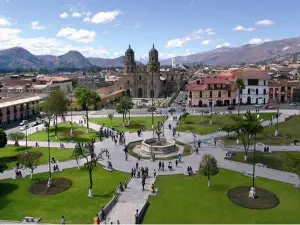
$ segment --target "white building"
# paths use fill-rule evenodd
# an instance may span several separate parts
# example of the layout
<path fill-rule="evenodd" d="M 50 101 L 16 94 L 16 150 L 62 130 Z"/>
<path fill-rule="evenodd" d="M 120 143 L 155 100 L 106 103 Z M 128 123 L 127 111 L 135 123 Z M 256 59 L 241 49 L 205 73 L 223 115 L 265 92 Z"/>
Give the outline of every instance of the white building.
<path fill-rule="evenodd" d="M 240 103 L 245 104 L 267 104 L 269 100 L 268 85 L 268 81 L 270 78 L 268 72 L 266 71 L 254 69 L 244 69 L 242 73 L 238 73 L 237 77 L 243 79 L 245 86 L 245 87 L 240 93 Z M 237 101 L 238 103 L 238 98 Z"/>
<path fill-rule="evenodd" d="M 174 56 L 172 59 L 172 68 L 176 68 L 176 58 Z"/>

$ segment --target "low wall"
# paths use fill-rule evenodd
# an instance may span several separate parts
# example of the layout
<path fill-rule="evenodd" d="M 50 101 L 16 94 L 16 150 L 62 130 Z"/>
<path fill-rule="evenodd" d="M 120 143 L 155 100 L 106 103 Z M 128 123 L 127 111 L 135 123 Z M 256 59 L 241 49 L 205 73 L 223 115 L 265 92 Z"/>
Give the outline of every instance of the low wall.
<path fill-rule="evenodd" d="M 147 200 L 146 202 L 142 208 L 139 212 L 138 219 L 138 224 L 141 224 L 145 214 L 148 207 L 149 203 Z"/>

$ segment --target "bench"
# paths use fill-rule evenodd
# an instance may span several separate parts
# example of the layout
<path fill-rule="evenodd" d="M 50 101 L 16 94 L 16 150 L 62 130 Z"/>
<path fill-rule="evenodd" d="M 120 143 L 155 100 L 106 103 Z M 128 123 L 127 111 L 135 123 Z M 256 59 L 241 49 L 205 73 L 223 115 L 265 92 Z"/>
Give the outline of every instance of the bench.
<path fill-rule="evenodd" d="M 247 172 L 245 171 L 241 174 L 244 176 L 253 177 L 253 172 Z M 255 175 L 255 177 L 256 177 L 256 176 Z"/>
<path fill-rule="evenodd" d="M 34 217 L 26 217 L 24 218 L 25 222 L 30 223 L 34 223 L 35 222 Z"/>
<path fill-rule="evenodd" d="M 267 165 L 265 165 L 261 163 L 256 163 L 257 168 L 258 167 L 267 168 Z"/>
<path fill-rule="evenodd" d="M 114 171 L 114 168 L 112 168 L 104 167 L 104 169 L 111 172 Z"/>
<path fill-rule="evenodd" d="M 185 176 L 189 176 L 188 172 L 187 171 L 185 172 L 184 173 Z M 196 173 L 197 172 L 193 171 L 192 175 L 196 175 Z"/>
<path fill-rule="evenodd" d="M 154 188 L 154 192 L 153 193 L 151 189 L 150 192 L 150 194 L 148 195 L 152 196 L 156 196 L 158 192 L 159 189 L 158 188 Z"/>
<path fill-rule="evenodd" d="M 300 188 L 300 184 L 293 184 L 293 187 L 298 188 Z"/>

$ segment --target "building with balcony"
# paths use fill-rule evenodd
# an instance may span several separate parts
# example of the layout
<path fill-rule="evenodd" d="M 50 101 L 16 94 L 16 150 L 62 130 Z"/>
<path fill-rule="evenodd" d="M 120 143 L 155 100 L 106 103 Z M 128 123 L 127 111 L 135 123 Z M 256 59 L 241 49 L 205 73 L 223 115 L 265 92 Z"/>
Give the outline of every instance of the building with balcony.
<path fill-rule="evenodd" d="M 232 69 L 220 74 L 219 77 L 227 80 L 234 81 L 238 78 L 242 79 L 244 81 L 245 87 L 243 90 L 240 90 L 240 103 L 245 104 L 263 104 L 268 103 L 269 95 L 268 90 L 269 92 L 268 83 L 270 79 L 269 73 L 267 71 L 254 68 L 244 68 L 242 69 Z M 235 101 L 238 102 L 238 99 Z M 238 95 L 236 95 L 237 97 L 238 98 Z"/>
<path fill-rule="evenodd" d="M 187 86 L 187 90 L 189 94 L 189 105 L 192 106 L 203 107 L 212 105 L 213 106 L 220 106 L 227 105 L 236 104 L 236 91 L 234 88 L 234 83 L 225 79 L 220 78 L 216 77 L 207 77 L 203 78 L 200 78 L 191 82 Z"/>
<path fill-rule="evenodd" d="M 270 102 L 274 101 L 274 102 L 278 100 L 283 103 L 292 101 L 294 89 L 297 89 L 299 85 L 299 83 L 297 80 L 287 81 L 280 81 L 270 80 L 269 83 L 269 100 Z"/>
<path fill-rule="evenodd" d="M 36 112 L 35 105 L 39 103 L 43 98 L 42 96 L 36 96 L 28 94 L 24 94 L 26 95 L 18 95 L 0 99 L 0 125 L 3 126 L 8 125 L 12 123 L 24 120 L 26 120 L 36 115 Z"/>

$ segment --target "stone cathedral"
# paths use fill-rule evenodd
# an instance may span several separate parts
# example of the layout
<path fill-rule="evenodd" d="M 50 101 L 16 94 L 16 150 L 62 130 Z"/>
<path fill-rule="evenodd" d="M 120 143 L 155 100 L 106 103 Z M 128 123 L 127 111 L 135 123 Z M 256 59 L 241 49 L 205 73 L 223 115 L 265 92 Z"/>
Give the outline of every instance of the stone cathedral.
<path fill-rule="evenodd" d="M 123 89 L 127 95 L 136 98 L 151 98 L 152 96 L 155 98 L 159 97 L 161 85 L 160 74 L 160 63 L 158 59 L 158 52 L 153 45 L 152 49 L 149 52 L 149 62 L 146 64 L 148 65 L 136 64 L 134 52 L 129 44 L 129 48 L 125 51 L 124 68 L 122 79 L 122 83 Z M 155 68 L 153 72 L 150 69 L 150 65 L 155 65 Z"/>

